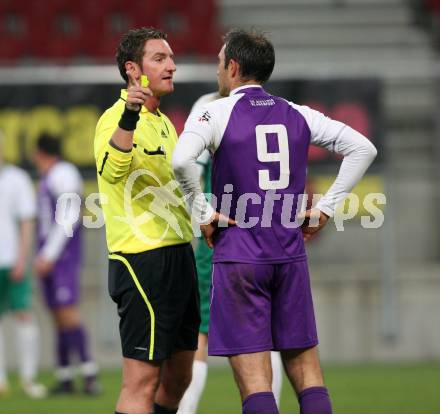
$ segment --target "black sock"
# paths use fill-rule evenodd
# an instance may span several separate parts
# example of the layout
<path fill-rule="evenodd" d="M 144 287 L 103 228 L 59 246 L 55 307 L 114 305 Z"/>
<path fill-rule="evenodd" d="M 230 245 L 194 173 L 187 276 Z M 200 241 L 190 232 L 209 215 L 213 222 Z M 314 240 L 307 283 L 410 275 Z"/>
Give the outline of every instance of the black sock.
<path fill-rule="evenodd" d="M 177 412 L 177 410 L 170 410 L 159 405 L 155 403 L 153 413 L 156 414 L 176 414 Z"/>

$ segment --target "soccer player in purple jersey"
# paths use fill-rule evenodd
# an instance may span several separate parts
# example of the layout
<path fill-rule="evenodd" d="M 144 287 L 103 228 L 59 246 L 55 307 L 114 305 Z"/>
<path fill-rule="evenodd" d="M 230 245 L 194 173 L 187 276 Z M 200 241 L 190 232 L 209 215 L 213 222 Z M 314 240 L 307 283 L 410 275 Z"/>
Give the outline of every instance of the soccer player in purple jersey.
<path fill-rule="evenodd" d="M 34 155 L 34 162 L 41 177 L 38 190 L 37 255 L 34 265 L 35 272 L 39 277 L 45 301 L 53 317 L 57 333 L 57 343 L 56 347 L 58 367 L 57 371 L 58 385 L 52 390 L 52 394 L 70 394 L 75 392 L 73 378 L 72 358 L 77 357 L 81 363 L 80 370 L 84 379 L 83 393 L 96 396 L 101 390 L 97 381 L 97 367 L 91 358 L 86 330 L 81 321 L 78 305 L 80 291 L 79 280 L 82 262 L 82 239 L 80 221 L 81 198 L 83 189 L 83 183 L 79 172 L 75 166 L 61 159 L 59 139 L 43 134 L 37 142 L 37 148 Z M 72 225 L 72 234 L 68 233 L 55 217 L 62 217 L 64 222 Z M 60 197 L 67 193 L 71 194 L 67 203 L 58 203 Z"/>
<path fill-rule="evenodd" d="M 228 356 L 240 391 L 244 414 L 271 414 L 278 413 L 271 387 L 270 350 L 277 350 L 281 353 L 286 373 L 298 397 L 301 414 L 330 414 L 332 410 L 330 398 L 324 383 L 318 356 L 316 327 L 304 241 L 323 228 L 339 204 L 363 175 L 375 157 L 376 150 L 369 140 L 345 124 L 330 119 L 318 112 L 267 93 L 262 86 L 270 77 L 275 61 L 274 47 L 261 33 L 233 30 L 226 35 L 224 44 L 219 54 L 218 75 L 219 91 L 224 98 L 208 104 L 188 120 L 173 155 L 175 174 L 189 200 L 192 211 L 201 224 L 202 232 L 209 245 L 214 246 L 210 325 L 208 349 L 210 355 Z M 344 156 L 337 179 L 314 209 L 305 211 L 305 221 L 300 225 L 298 209 L 302 204 L 305 185 L 308 148 L 310 144 L 321 146 Z M 219 213 L 209 204 L 201 192 L 195 161 L 206 148 L 213 153 L 212 185 L 213 189 L 213 205 L 217 199 Z M 228 222 L 223 215 L 235 219 L 236 225 L 224 225 Z"/>
<path fill-rule="evenodd" d="M 198 241 L 195 255 L 198 277 L 200 300 L 201 323 L 199 329 L 198 348 L 195 355 L 191 382 L 180 403 L 177 414 L 196 414 L 201 396 L 204 390 L 208 372 L 207 357 L 208 334 L 210 305 L 210 294 L 212 271 L 212 250 L 207 245 L 204 239 L 200 238 Z M 279 406 L 281 394 L 283 373 L 282 368 L 282 364 L 279 352 L 271 352 L 272 378 L 272 390 L 278 407 Z M 201 182 L 205 193 L 211 194 L 211 157 L 209 151 L 205 150 L 197 160 Z M 190 113 L 198 113 L 200 109 L 208 103 L 221 98 L 218 92 L 209 93 L 202 96 L 194 103 Z"/>

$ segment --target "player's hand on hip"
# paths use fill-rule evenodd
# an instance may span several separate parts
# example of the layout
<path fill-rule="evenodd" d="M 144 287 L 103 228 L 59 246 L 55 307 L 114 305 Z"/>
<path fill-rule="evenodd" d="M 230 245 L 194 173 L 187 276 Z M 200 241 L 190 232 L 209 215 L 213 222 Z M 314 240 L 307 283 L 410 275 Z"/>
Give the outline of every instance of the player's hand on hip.
<path fill-rule="evenodd" d="M 18 260 L 20 261 L 17 261 L 12 269 L 11 274 L 11 280 L 14 282 L 20 282 L 24 278 L 26 263 L 22 260 Z"/>
<path fill-rule="evenodd" d="M 35 259 L 34 264 L 34 271 L 37 275 L 38 277 L 42 278 L 46 277 L 50 274 L 53 269 L 54 265 L 54 263 L 48 260 L 47 260 L 40 256 L 39 256 Z"/>
<path fill-rule="evenodd" d="M 128 79 L 126 107 L 130 110 L 139 111 L 144 104 L 147 99 L 153 95 L 152 91 L 147 87 L 142 87 L 132 71 L 128 71 L 126 72 Z"/>
<path fill-rule="evenodd" d="M 330 217 L 328 216 L 320 210 L 315 208 L 311 208 L 298 216 L 299 220 L 304 218 L 304 222 L 301 226 L 302 231 L 304 240 L 306 242 L 314 238 L 319 231 L 326 225 Z"/>
<path fill-rule="evenodd" d="M 208 247 L 213 248 L 214 246 L 215 234 L 219 226 L 220 227 L 225 227 L 234 226 L 238 223 L 234 220 L 217 212 L 215 212 L 212 219 L 211 223 L 205 225 L 201 225 L 200 228 L 208 246 Z"/>

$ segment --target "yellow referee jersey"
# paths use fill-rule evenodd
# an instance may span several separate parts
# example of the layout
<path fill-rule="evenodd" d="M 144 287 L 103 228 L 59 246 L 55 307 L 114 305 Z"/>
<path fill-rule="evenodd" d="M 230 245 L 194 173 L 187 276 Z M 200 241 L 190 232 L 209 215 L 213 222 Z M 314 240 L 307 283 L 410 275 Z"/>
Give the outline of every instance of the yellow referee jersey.
<path fill-rule="evenodd" d="M 158 115 L 154 115 L 142 107 L 137 127 L 134 132 L 133 149 L 128 152 L 119 151 L 108 143 L 117 126 L 124 109 L 127 90 L 122 90 L 120 99 L 101 116 L 96 128 L 94 148 L 100 197 L 106 225 L 107 244 L 110 252 L 137 253 L 162 247 L 189 242 L 192 238 L 192 231 L 189 214 L 186 209 L 186 205 L 172 169 L 172 154 L 177 141 L 177 135 L 173 125 L 167 117 L 158 111 Z"/>

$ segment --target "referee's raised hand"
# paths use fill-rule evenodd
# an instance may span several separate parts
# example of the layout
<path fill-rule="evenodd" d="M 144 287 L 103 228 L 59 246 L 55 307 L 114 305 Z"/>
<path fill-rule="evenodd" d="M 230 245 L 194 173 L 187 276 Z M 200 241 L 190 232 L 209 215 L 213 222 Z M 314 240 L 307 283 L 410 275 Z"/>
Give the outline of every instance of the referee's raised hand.
<path fill-rule="evenodd" d="M 142 106 L 149 97 L 153 95 L 152 91 L 147 87 L 142 87 L 132 71 L 128 71 L 126 72 L 128 79 L 127 92 L 127 96 L 126 105 L 127 109 L 134 111 L 140 111 Z"/>

